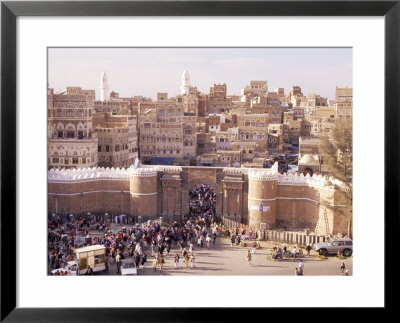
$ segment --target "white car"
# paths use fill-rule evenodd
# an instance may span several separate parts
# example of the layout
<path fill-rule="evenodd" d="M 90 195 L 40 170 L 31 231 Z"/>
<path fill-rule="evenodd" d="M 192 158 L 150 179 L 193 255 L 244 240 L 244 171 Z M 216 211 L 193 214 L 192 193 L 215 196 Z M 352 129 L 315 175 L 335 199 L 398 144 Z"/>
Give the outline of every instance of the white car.
<path fill-rule="evenodd" d="M 336 254 L 340 249 L 342 252 L 344 257 L 349 257 L 352 255 L 353 251 L 353 244 L 352 239 L 348 238 L 337 238 L 329 242 L 321 243 L 315 243 L 314 245 L 314 249 L 321 255 Z"/>
<path fill-rule="evenodd" d="M 137 275 L 137 270 L 135 261 L 134 261 L 130 259 L 124 259 L 123 261 L 122 259 L 121 271 L 121 275 L 125 276 L 128 275 Z"/>
<path fill-rule="evenodd" d="M 69 261 L 61 268 L 55 269 L 51 271 L 52 275 L 55 275 L 58 271 L 61 275 L 61 272 L 68 273 L 71 275 L 77 275 L 79 271 L 78 263 L 75 261 Z"/>

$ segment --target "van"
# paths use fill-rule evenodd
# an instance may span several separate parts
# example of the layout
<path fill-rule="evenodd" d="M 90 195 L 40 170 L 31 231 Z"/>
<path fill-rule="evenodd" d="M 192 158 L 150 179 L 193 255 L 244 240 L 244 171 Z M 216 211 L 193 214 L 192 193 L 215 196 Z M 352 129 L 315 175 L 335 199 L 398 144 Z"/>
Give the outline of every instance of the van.
<path fill-rule="evenodd" d="M 81 275 L 85 274 L 90 266 L 94 273 L 95 272 L 103 271 L 106 269 L 105 260 L 105 256 L 106 250 L 105 246 L 101 245 L 93 245 L 90 246 L 79 248 L 74 251 L 76 260 L 78 264 L 79 268 L 79 274 Z"/>

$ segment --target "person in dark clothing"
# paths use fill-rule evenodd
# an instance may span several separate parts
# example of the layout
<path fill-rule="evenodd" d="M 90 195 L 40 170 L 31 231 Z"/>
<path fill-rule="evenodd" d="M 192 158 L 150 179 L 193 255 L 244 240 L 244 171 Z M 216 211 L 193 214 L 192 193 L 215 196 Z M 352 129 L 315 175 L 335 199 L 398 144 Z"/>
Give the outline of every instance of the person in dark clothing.
<path fill-rule="evenodd" d="M 165 249 L 165 245 L 163 243 L 160 247 L 160 253 L 162 256 Z"/>
<path fill-rule="evenodd" d="M 145 254 L 144 252 L 141 262 L 141 264 L 144 269 L 146 268 L 147 258 L 146 252 Z"/>
<path fill-rule="evenodd" d="M 135 252 L 135 260 L 136 266 L 138 269 L 140 262 L 140 257 L 139 253 Z"/>
<path fill-rule="evenodd" d="M 235 242 L 235 235 L 232 235 L 231 238 L 231 247 L 233 247 Z"/>

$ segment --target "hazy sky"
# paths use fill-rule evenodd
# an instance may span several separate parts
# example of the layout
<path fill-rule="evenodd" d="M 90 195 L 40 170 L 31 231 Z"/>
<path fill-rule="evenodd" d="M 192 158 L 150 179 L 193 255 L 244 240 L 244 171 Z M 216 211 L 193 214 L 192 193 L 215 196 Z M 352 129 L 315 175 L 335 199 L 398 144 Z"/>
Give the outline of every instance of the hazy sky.
<path fill-rule="evenodd" d="M 83 88 L 96 90 L 96 98 L 100 99 L 99 90 L 101 73 L 106 70 L 110 91 L 119 92 L 121 97 L 141 95 L 155 99 L 157 92 L 167 92 L 170 97 L 180 93 L 182 70 L 187 69 L 190 75 L 191 85 L 206 94 L 214 83 L 227 83 L 228 95 L 240 95 L 240 90 L 252 80 L 267 80 L 270 92 L 277 87 L 284 87 L 286 94 L 292 85 L 300 85 L 304 95 L 316 93 L 334 100 L 335 87 L 352 87 L 352 48 L 346 48 L 50 48 L 48 58 L 48 84 L 57 91 L 64 89 L 68 86 L 78 86 Z"/>

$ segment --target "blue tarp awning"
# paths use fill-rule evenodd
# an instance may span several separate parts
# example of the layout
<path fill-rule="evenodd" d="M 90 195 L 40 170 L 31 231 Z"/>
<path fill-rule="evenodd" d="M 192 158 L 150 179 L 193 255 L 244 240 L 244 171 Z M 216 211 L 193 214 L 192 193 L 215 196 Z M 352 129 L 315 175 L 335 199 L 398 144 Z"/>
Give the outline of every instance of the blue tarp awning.
<path fill-rule="evenodd" d="M 152 160 L 151 164 L 154 165 L 173 165 L 174 158 L 172 157 L 154 157 Z"/>

